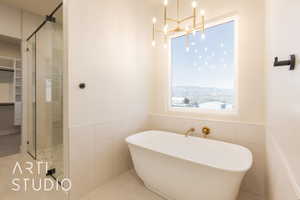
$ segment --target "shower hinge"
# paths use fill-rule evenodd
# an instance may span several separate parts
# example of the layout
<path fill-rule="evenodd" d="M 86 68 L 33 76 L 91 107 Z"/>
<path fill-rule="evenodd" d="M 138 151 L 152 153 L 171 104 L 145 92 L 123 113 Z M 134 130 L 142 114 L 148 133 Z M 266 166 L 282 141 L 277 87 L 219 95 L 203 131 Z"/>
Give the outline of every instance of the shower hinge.
<path fill-rule="evenodd" d="M 49 170 L 48 169 L 46 176 L 50 176 L 51 177 L 56 181 L 57 181 L 58 184 L 61 185 L 61 182 L 57 179 L 58 178 L 53 175 L 56 173 L 56 169 L 54 168 Z"/>
<path fill-rule="evenodd" d="M 51 176 L 56 173 L 56 169 L 54 168 L 49 170 L 48 170 L 46 174 L 46 176 Z"/>
<path fill-rule="evenodd" d="M 46 15 L 46 21 L 47 21 L 51 22 L 56 23 L 56 18 L 52 16 Z"/>

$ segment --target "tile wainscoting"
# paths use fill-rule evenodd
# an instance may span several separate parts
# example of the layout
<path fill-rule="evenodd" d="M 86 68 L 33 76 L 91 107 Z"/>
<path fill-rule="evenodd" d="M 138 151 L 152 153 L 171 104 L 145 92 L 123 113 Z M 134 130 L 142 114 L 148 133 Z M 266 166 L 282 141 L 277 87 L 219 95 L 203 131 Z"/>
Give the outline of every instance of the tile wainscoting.
<path fill-rule="evenodd" d="M 148 116 L 137 116 L 121 120 L 104 123 L 95 124 L 91 124 L 84 126 L 75 126 L 70 129 L 70 176 L 72 180 L 73 187 L 70 196 L 72 200 L 82 197 L 100 186 L 132 168 L 132 164 L 128 148 L 125 142 L 126 137 L 135 133 L 147 130 L 161 130 L 170 131 L 178 133 L 184 133 L 189 127 L 195 127 L 198 133 L 204 125 L 211 128 L 212 132 L 209 138 L 220 140 L 227 142 L 239 144 L 249 148 L 253 152 L 254 158 L 254 163 L 253 167 L 248 173 L 245 178 L 242 186 L 242 190 L 253 194 L 257 196 L 264 197 L 265 144 L 265 130 L 263 125 L 250 124 L 233 122 L 211 121 L 200 120 L 193 118 L 185 118 L 170 116 L 152 114 Z"/>
<path fill-rule="evenodd" d="M 70 129 L 70 176 L 72 180 L 72 191 L 70 195 L 71 199 L 74 200 L 78 199 L 109 180 L 127 171 L 132 167 L 129 151 L 125 142 L 125 138 L 130 135 L 142 131 L 144 131 L 147 123 L 147 118 L 146 114 L 141 116 L 129 117 L 129 118 L 121 120 L 104 123 L 92 124 L 84 126 L 74 127 Z"/>
<path fill-rule="evenodd" d="M 300 187 L 297 183 L 295 175 L 291 170 L 290 165 L 287 161 L 275 138 L 271 134 L 267 133 L 266 136 L 266 156 L 267 154 L 266 165 L 267 170 L 266 179 L 266 186 L 267 184 L 266 193 L 267 199 L 272 200 L 300 200 Z"/>
<path fill-rule="evenodd" d="M 148 129 L 162 130 L 174 132 L 182 134 L 187 130 L 192 127 L 194 127 L 198 135 L 204 125 L 212 129 L 209 138 L 219 140 L 226 142 L 237 144 L 244 146 L 248 148 L 252 151 L 254 159 L 254 163 L 252 168 L 247 174 L 243 181 L 241 190 L 264 198 L 264 188 L 265 166 L 265 126 L 260 124 L 254 124 L 239 122 L 214 121 L 210 120 L 203 120 L 195 118 L 181 117 L 165 115 L 155 114 L 150 114 L 148 122 Z"/>

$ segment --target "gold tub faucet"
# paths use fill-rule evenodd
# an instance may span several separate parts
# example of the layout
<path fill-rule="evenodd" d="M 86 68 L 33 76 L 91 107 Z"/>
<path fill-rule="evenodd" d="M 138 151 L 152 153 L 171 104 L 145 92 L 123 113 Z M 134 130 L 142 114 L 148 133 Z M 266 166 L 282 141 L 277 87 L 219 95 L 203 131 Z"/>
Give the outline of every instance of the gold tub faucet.
<path fill-rule="evenodd" d="M 185 136 L 187 137 L 190 136 L 191 133 L 195 132 L 195 128 L 191 128 L 185 132 Z"/>

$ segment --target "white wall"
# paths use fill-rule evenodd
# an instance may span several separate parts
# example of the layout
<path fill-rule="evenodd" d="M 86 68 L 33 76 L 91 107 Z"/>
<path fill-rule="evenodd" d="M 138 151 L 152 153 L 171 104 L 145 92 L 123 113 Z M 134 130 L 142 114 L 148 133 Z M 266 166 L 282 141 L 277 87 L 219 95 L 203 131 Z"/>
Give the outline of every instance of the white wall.
<path fill-rule="evenodd" d="M 281 151 L 281 147 L 278 145 L 276 140 L 269 133 L 266 138 L 266 154 L 267 162 L 266 185 L 266 192 L 267 200 L 281 200 L 285 199 L 290 200 L 299 200 L 300 196 L 299 189 L 296 177 L 293 170 L 291 170 L 290 165 L 286 159 L 286 155 Z"/>
<path fill-rule="evenodd" d="M 287 199 L 291 200 L 296 199 L 296 195 L 300 200 L 300 162 L 299 155 L 300 137 L 299 133 L 300 125 L 300 78 L 300 67 L 299 63 L 300 49 L 299 42 L 300 44 L 299 12 L 300 2 L 296 0 L 287 1 L 281 0 L 267 0 L 266 8 L 267 16 L 267 43 L 268 51 L 267 64 L 268 68 L 267 109 L 267 145 L 268 167 L 268 183 L 269 187 L 268 191 L 269 199 L 272 200 Z M 273 68 L 274 57 L 278 56 L 280 60 L 289 59 L 289 54 L 296 54 L 298 63 L 295 71 L 289 71 L 287 67 Z M 282 188 L 283 184 L 285 189 Z"/>
<path fill-rule="evenodd" d="M 21 10 L 14 8 L 1 4 L 0 5 L 0 34 L 16 38 L 21 39 Z"/>
<path fill-rule="evenodd" d="M 106 0 L 102 1 L 92 0 L 88 3 L 80 0 L 69 0 L 66 5 L 67 9 L 68 52 L 69 106 L 70 162 L 70 173 L 73 183 L 71 198 L 75 199 L 111 178 L 129 169 L 131 165 L 128 149 L 124 140 L 126 136 L 145 129 L 149 104 L 149 95 L 153 62 L 151 43 L 151 15 L 150 8 L 145 1 L 133 0 L 117 1 Z M 82 82 L 86 83 L 86 89 L 82 90 L 77 85 Z"/>
<path fill-rule="evenodd" d="M 242 185 L 242 190 L 263 197 L 265 193 L 264 191 L 265 157 L 265 129 L 264 125 L 265 111 L 265 94 L 265 67 L 264 63 L 265 55 L 265 46 L 264 41 L 265 37 L 264 24 L 264 1 L 258 0 L 249 1 L 231 0 L 221 0 L 215 1 L 207 0 L 199 1 L 199 6 L 206 11 L 208 21 L 234 15 L 238 16 L 238 74 L 239 82 L 238 87 L 239 115 L 214 114 L 194 113 L 174 112 L 168 111 L 167 105 L 168 85 L 168 50 L 161 48 L 156 48 L 156 58 L 155 87 L 152 94 L 152 105 L 151 109 L 149 129 L 157 129 L 183 133 L 187 130 L 192 127 L 196 128 L 198 135 L 204 125 L 213 129 L 210 138 L 238 144 L 248 147 L 252 152 L 254 156 L 254 165 L 245 178 Z M 191 1 L 185 1 L 184 11 L 183 17 L 191 13 Z M 174 5 L 171 5 L 171 15 L 174 15 Z M 156 11 L 161 14 L 161 6 Z"/>
<path fill-rule="evenodd" d="M 44 20 L 44 16 L 41 16 L 24 11 L 22 11 L 22 38 L 25 43 L 26 40 L 36 29 L 43 21 Z"/>

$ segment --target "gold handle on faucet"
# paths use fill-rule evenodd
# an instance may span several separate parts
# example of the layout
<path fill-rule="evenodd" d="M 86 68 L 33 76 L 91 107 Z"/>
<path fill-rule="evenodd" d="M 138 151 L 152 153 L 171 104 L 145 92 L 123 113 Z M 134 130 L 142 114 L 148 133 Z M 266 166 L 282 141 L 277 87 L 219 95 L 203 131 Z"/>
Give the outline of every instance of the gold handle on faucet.
<path fill-rule="evenodd" d="M 206 127 L 204 127 L 202 128 L 202 132 L 205 138 L 206 137 L 210 134 L 211 131 L 210 128 Z"/>

